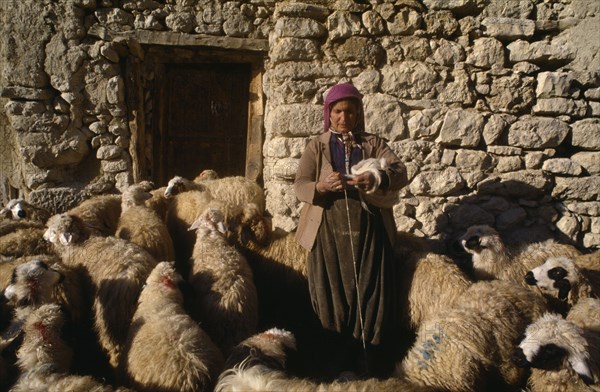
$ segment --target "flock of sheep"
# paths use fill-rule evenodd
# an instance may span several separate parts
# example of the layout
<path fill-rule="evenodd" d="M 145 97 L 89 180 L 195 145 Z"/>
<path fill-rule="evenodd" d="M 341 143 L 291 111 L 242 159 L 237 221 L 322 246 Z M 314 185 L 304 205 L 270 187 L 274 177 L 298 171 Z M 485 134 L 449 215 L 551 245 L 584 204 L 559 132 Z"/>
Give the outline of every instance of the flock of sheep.
<path fill-rule="evenodd" d="M 192 180 L 175 176 L 165 187 L 156 189 L 146 180 L 128 187 L 122 194 L 95 196 L 64 213 L 54 215 L 21 199 L 11 200 L 0 212 L 0 287 L 3 299 L 0 311 L 0 389 L 14 391 L 396 391 L 600 391 L 600 251 L 583 254 L 574 247 L 551 240 L 509 248 L 491 226 L 472 226 L 460 239 L 461 246 L 470 256 L 473 268 L 466 271 L 449 256 L 430 251 L 421 239 L 399 232 L 395 247 L 403 284 L 396 289 L 403 313 L 402 338 L 406 347 L 398 352 L 398 362 L 387 379 L 364 379 L 346 372 L 342 378 L 327 377 L 317 372 L 327 361 L 327 353 L 320 351 L 320 326 L 312 311 L 306 277 L 307 252 L 295 242 L 293 233 L 271 230 L 261 186 L 243 177 L 220 177 L 208 169 Z"/>

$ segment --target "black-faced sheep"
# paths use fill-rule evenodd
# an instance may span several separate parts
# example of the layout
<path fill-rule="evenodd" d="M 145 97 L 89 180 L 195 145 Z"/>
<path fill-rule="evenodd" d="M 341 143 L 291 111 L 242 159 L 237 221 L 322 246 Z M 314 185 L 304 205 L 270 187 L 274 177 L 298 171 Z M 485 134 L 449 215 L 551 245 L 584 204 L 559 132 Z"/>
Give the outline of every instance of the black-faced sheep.
<path fill-rule="evenodd" d="M 519 366 L 532 368 L 528 381 L 528 388 L 533 392 L 571 392 L 596 391 L 600 390 L 597 385 L 600 380 L 600 341 L 597 334 L 590 334 L 572 322 L 564 319 L 559 314 L 547 313 L 526 328 L 524 339 L 520 342 L 512 360 Z"/>
<path fill-rule="evenodd" d="M 22 199 L 11 199 L 0 212 L 0 217 L 18 220 L 24 219 L 45 224 L 51 215 L 49 211 L 43 208 L 34 205 Z"/>
<path fill-rule="evenodd" d="M 180 286 L 186 283 L 176 271 L 172 262 L 160 262 L 149 276 L 139 298 L 138 306 L 131 325 L 126 346 L 121 361 L 120 368 L 125 380 L 137 391 L 210 391 L 223 365 L 222 354 L 205 331 L 187 313 L 183 306 L 184 299 Z"/>
<path fill-rule="evenodd" d="M 115 236 L 129 241 L 140 246 L 145 249 L 158 261 L 175 261 L 175 253 L 172 239 L 165 222 L 151 209 L 144 204 L 146 200 L 151 199 L 151 194 L 145 190 L 141 185 L 134 184 L 124 191 L 122 196 L 121 213 L 116 231 Z"/>
<path fill-rule="evenodd" d="M 121 195 L 117 194 L 97 195 L 85 200 L 75 207 L 68 211 L 69 215 L 78 217 L 85 225 L 92 235 L 106 236 L 113 235 L 116 230 L 119 218 L 121 214 Z"/>
<path fill-rule="evenodd" d="M 104 237 L 96 236 L 89 236 L 81 219 L 69 214 L 59 214 L 49 218 L 48 227 L 44 237 L 54 244 L 64 263 L 69 266 L 80 267 L 84 272 L 88 298 L 93 301 L 93 316 L 98 339 L 109 358 L 111 366 L 116 367 L 120 351 L 125 340 L 141 289 L 151 271 L 157 262 L 147 251 L 137 245 L 113 236 Z"/>
<path fill-rule="evenodd" d="M 501 279 L 524 284 L 523 278 L 528 271 L 543 263 L 548 257 L 557 256 L 575 257 L 581 254 L 574 246 L 559 243 L 553 240 L 547 240 L 543 242 L 522 245 L 515 249 L 509 249 L 504 243 L 499 233 L 492 227 L 485 225 L 477 225 L 469 228 L 460 240 L 466 252 L 472 255 L 473 274 L 477 280 Z"/>
<path fill-rule="evenodd" d="M 254 284 L 252 271 L 245 258 L 234 246 L 228 243 L 224 235 L 226 230 L 223 215 L 219 209 L 209 208 L 191 225 L 190 230 L 196 230 L 196 242 L 193 250 L 189 278 L 194 294 L 194 307 L 192 314 L 195 319 L 201 321 L 205 329 L 226 355 L 233 346 L 255 333 L 258 323 L 258 302 L 256 288 Z"/>
<path fill-rule="evenodd" d="M 80 391 L 111 392 L 116 390 L 111 386 L 102 384 L 90 376 L 76 375 L 70 373 L 72 361 L 72 348 L 62 339 L 65 317 L 62 308 L 56 304 L 45 304 L 36 309 L 27 319 L 24 328 L 24 337 L 23 342 L 18 352 L 18 364 L 22 371 L 18 381 L 11 387 L 10 392 L 41 392 Z M 118 387 L 117 391 L 126 391 Z"/>
<path fill-rule="evenodd" d="M 514 347 L 513 343 L 524 331 L 527 326 L 547 309 L 544 300 L 531 291 L 508 282 L 494 281 L 473 283 L 455 302 L 454 307 L 445 310 L 422 323 L 417 332 L 416 341 L 402 362 L 397 367 L 395 376 L 424 387 L 443 390 L 460 391 L 488 390 L 500 386 L 511 390 L 520 386 L 526 378 L 526 373 L 510 362 Z"/>
<path fill-rule="evenodd" d="M 597 289 L 592 285 L 586 277 L 570 258 L 566 257 L 550 257 L 542 264 L 526 273 L 525 279 L 526 283 L 533 286 L 537 286 L 542 292 L 551 297 L 564 302 L 567 306 L 566 310 L 578 302 L 581 298 L 598 297 Z"/>

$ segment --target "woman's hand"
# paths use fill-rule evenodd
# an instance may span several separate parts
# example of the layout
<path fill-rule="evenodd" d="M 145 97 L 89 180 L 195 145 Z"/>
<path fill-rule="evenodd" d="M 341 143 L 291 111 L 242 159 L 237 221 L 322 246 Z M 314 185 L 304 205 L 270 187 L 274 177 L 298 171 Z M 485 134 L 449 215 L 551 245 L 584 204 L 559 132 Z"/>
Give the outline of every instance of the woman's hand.
<path fill-rule="evenodd" d="M 375 179 L 372 173 L 366 172 L 361 174 L 353 176 L 352 178 L 347 180 L 347 184 L 366 191 L 371 190 L 375 182 Z"/>
<path fill-rule="evenodd" d="M 339 192 L 343 190 L 345 185 L 346 181 L 343 177 L 339 172 L 332 172 L 322 181 L 317 182 L 316 187 L 317 191 L 320 193 L 335 192 Z"/>

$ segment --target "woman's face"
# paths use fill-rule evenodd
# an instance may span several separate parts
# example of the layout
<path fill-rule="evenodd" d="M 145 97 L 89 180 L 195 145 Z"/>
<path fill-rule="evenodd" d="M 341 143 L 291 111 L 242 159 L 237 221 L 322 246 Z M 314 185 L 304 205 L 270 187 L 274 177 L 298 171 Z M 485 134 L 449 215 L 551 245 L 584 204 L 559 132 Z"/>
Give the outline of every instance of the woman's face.
<path fill-rule="evenodd" d="M 354 129 L 357 124 L 359 115 L 358 106 L 353 100 L 344 99 L 336 102 L 331 106 L 330 113 L 330 120 L 331 128 L 337 132 L 346 133 Z"/>

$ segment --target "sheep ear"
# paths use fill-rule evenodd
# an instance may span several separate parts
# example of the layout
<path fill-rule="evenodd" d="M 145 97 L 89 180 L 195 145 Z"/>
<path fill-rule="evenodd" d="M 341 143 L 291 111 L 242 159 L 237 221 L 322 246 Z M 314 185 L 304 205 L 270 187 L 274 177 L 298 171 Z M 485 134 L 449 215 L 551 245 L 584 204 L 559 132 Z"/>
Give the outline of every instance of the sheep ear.
<path fill-rule="evenodd" d="M 195 220 L 189 228 L 188 231 L 191 231 L 199 229 L 201 225 L 201 218 L 199 218 Z"/>
<path fill-rule="evenodd" d="M 218 231 L 223 234 L 225 234 L 227 231 L 227 229 L 224 223 L 225 222 L 219 221 L 216 226 Z"/>
<path fill-rule="evenodd" d="M 581 358 L 580 356 L 571 356 L 568 360 L 571 365 L 572 369 L 576 372 L 587 385 L 593 384 L 595 383 L 594 378 L 587 362 L 585 358 Z"/>
<path fill-rule="evenodd" d="M 73 237 L 71 233 L 61 233 L 59 237 L 61 245 L 68 245 L 72 242 L 73 238 Z"/>

